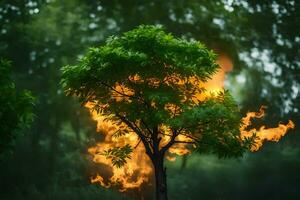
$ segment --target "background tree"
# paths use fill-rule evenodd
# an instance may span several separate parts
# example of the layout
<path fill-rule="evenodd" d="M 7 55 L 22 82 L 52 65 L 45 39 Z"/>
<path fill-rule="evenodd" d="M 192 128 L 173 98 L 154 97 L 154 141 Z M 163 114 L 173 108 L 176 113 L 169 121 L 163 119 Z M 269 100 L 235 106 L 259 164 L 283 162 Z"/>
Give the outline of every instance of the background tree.
<path fill-rule="evenodd" d="M 26 127 L 28 128 L 34 117 L 33 110 L 34 98 L 29 91 L 17 91 L 14 81 L 12 80 L 11 67 L 11 63 L 5 60 L 0 59 L 0 105 L 1 103 L 0 112 L 0 155 L 7 151 L 12 145 L 17 136 L 20 131 Z"/>
<path fill-rule="evenodd" d="M 111 36 L 107 41 L 105 45 L 98 48 L 92 48 L 78 66 L 68 66 L 63 69 L 62 82 L 68 95 L 79 97 L 81 103 L 85 104 L 89 102 L 93 105 L 92 109 L 104 114 L 108 118 L 125 125 L 125 129 L 121 130 L 124 134 L 131 132 L 137 134 L 145 148 L 147 155 L 152 162 L 155 174 L 156 184 L 156 198 L 160 200 L 167 199 L 167 193 L 166 170 L 164 164 L 165 155 L 169 148 L 178 143 L 196 145 L 199 152 L 212 152 L 221 157 L 240 156 L 253 144 L 252 137 L 244 140 L 240 134 L 240 118 L 237 106 L 228 92 L 220 93 L 214 97 L 201 100 L 195 98 L 204 92 L 204 88 L 199 88 L 199 83 L 207 81 L 219 67 L 215 62 L 215 55 L 204 47 L 201 43 L 194 41 L 189 42 L 178 38 L 174 38 L 171 34 L 166 34 L 160 26 L 141 26 L 118 37 Z M 126 158 L 130 158 L 131 147 L 127 146 L 110 149 L 105 152 L 108 158 L 113 158 L 113 163 L 119 167 L 126 162 Z M 179 137 L 184 136 L 190 140 L 183 140 Z M 169 137 L 165 145 L 163 140 Z"/>

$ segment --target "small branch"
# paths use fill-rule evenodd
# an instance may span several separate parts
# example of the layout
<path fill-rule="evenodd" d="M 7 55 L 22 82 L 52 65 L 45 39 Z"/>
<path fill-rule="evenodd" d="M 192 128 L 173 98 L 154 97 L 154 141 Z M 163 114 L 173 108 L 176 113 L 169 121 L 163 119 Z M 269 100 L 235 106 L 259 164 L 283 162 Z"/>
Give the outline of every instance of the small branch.
<path fill-rule="evenodd" d="M 118 91 L 106 83 L 102 82 L 99 83 L 107 87 L 117 93 L 123 96 L 125 96 L 129 97 L 134 98 L 134 95 L 128 95 L 124 93 Z M 122 90 L 123 92 L 123 87 Z"/>
<path fill-rule="evenodd" d="M 173 130 L 172 133 L 171 140 L 163 147 L 162 148 L 160 151 L 164 154 L 174 143 L 176 138 L 179 134 L 181 132 L 177 132 L 177 130 Z"/>
<path fill-rule="evenodd" d="M 200 138 L 194 137 L 191 135 L 186 134 L 182 133 L 179 134 L 182 135 L 195 141 L 199 141 L 197 140 Z"/>
<path fill-rule="evenodd" d="M 129 120 L 125 119 L 127 118 L 123 116 L 117 113 L 116 112 L 116 116 L 122 121 L 136 133 L 140 138 L 143 143 L 146 150 L 147 155 L 153 160 L 153 154 L 149 145 L 149 141 L 148 143 L 147 138 L 134 123 L 129 121 Z"/>
<path fill-rule="evenodd" d="M 135 146 L 134 149 L 136 149 L 140 143 L 141 141 L 141 137 L 138 142 Z"/>

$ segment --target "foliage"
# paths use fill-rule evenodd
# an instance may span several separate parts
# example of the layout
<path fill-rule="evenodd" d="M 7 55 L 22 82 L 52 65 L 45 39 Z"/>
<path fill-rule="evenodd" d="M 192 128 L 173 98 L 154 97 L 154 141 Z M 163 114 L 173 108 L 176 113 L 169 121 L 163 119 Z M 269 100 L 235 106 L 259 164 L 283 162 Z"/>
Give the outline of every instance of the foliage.
<path fill-rule="evenodd" d="M 151 144 L 158 140 L 158 147 L 160 141 L 159 137 L 164 137 L 166 133 L 160 130 L 156 134 L 155 129 L 159 129 L 163 125 L 167 125 L 173 137 L 169 143 L 158 150 L 164 152 L 175 143 L 185 142 L 176 140 L 178 135 L 187 135 L 193 138 L 193 143 L 198 144 L 200 153 L 206 151 L 215 153 L 221 157 L 240 156 L 251 146 L 251 139 L 244 141 L 239 134 L 240 120 L 239 111 L 235 102 L 227 91 L 221 92 L 213 97 L 197 102 L 193 98 L 199 93 L 204 91 L 197 86 L 201 81 L 205 82 L 219 68 L 215 61 L 215 54 L 207 49 L 204 45 L 196 41 L 188 41 L 177 38 L 164 32 L 163 28 L 159 26 L 139 26 L 139 27 L 120 36 L 112 36 L 107 40 L 105 45 L 90 49 L 86 56 L 82 58 L 80 64 L 75 66 L 67 66 L 62 69 L 62 83 L 68 95 L 74 95 L 79 97 L 81 103 L 93 102 L 106 116 L 114 116 L 114 120 L 123 122 L 141 138 L 148 154 L 155 154 L 156 149 Z M 120 156 L 122 160 L 127 157 L 118 152 L 122 149 L 117 148 L 106 152 L 108 157 Z M 175 111 L 168 109 L 169 104 Z M 117 89 L 118 85 L 121 89 Z"/>
<path fill-rule="evenodd" d="M 32 122 L 34 117 L 33 110 L 34 102 L 34 98 L 29 91 L 17 91 L 15 84 L 11 77 L 11 66 L 10 62 L 2 59 L 0 61 L 0 105 L 1 103 L 0 112 L 0 153 L 2 153 L 10 147 L 13 143 L 16 137 L 21 130 L 28 127 Z"/>
<path fill-rule="evenodd" d="M 109 159 L 111 159 L 114 166 L 120 167 L 126 164 L 126 160 L 127 158 L 130 159 L 130 154 L 132 151 L 132 150 L 131 146 L 127 144 L 123 147 L 116 147 L 109 149 L 105 150 L 102 154 Z"/>

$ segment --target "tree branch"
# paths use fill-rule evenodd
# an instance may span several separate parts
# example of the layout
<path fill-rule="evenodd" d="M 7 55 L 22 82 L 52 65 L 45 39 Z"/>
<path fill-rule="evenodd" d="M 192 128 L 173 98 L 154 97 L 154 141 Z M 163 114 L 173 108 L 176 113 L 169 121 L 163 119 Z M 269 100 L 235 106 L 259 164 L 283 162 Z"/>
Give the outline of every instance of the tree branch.
<path fill-rule="evenodd" d="M 137 148 L 141 141 L 141 138 L 140 138 L 137 144 L 136 144 L 134 148 Z"/>
<path fill-rule="evenodd" d="M 144 121 L 145 120 L 141 119 L 142 124 L 145 126 L 148 131 L 151 136 L 152 134 L 152 132 Z"/>
<path fill-rule="evenodd" d="M 106 83 L 104 82 L 98 82 L 101 84 L 107 87 L 117 93 L 123 96 L 134 98 L 134 95 L 128 95 L 124 93 L 118 91 Z M 123 89 L 122 90 L 123 92 Z"/>
<path fill-rule="evenodd" d="M 149 141 L 148 143 L 147 138 L 140 130 L 135 124 L 126 119 L 127 118 L 123 116 L 117 113 L 116 112 L 116 116 L 122 121 L 136 133 L 140 138 L 143 143 L 146 150 L 147 155 L 151 158 L 149 159 L 153 159 L 153 151 L 152 153 L 151 149 L 149 145 Z"/>
<path fill-rule="evenodd" d="M 200 138 L 194 137 L 191 135 L 186 134 L 182 133 L 179 134 L 182 135 L 191 139 L 195 141 L 199 141 L 197 140 Z"/>
<path fill-rule="evenodd" d="M 162 152 L 164 154 L 174 143 L 177 136 L 179 135 L 180 131 L 177 132 L 177 130 L 172 130 L 172 134 L 171 139 L 168 143 L 169 144 L 167 144 L 163 147 L 161 148 L 160 152 Z"/>

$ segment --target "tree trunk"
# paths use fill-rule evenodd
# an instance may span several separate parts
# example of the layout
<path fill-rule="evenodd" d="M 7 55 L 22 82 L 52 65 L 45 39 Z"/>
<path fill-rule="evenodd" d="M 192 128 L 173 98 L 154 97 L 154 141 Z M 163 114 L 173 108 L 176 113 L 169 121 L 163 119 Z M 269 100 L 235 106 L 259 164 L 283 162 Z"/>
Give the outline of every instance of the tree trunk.
<path fill-rule="evenodd" d="M 155 160 L 153 164 L 154 164 L 155 173 L 156 191 L 156 200 L 166 200 L 168 199 L 167 194 L 167 186 L 166 173 L 166 169 L 164 166 L 164 160 L 163 156 L 160 156 L 159 158 Z"/>

